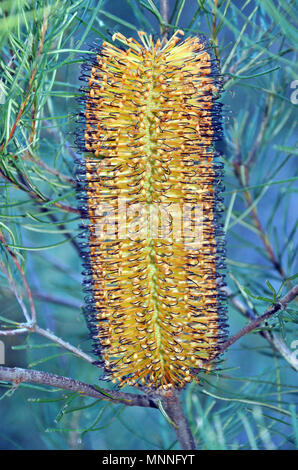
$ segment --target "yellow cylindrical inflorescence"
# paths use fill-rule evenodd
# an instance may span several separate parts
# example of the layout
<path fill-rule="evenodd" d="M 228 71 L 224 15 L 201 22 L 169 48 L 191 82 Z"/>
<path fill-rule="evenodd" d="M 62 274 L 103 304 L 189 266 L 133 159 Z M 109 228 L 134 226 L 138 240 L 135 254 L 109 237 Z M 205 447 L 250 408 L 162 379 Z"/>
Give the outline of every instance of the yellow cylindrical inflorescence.
<path fill-rule="evenodd" d="M 199 369 L 208 370 L 219 349 L 225 330 L 224 322 L 225 312 L 219 287 L 223 277 L 218 266 L 222 258 L 223 244 L 217 219 L 219 183 L 221 164 L 214 164 L 215 151 L 213 144 L 220 134 L 219 106 L 214 103 L 220 91 L 220 78 L 202 39 L 193 37 L 180 41 L 178 31 L 170 40 L 153 42 L 152 37 L 139 31 L 140 42 L 117 33 L 112 37 L 120 42 L 120 47 L 105 42 L 90 69 L 86 91 L 84 147 L 87 152 L 83 173 L 84 214 L 88 220 L 87 264 L 91 296 L 88 300 L 95 312 L 91 316 L 93 337 L 100 350 L 104 365 L 112 380 L 121 385 L 140 385 L 156 388 L 182 387 L 196 377 Z"/>

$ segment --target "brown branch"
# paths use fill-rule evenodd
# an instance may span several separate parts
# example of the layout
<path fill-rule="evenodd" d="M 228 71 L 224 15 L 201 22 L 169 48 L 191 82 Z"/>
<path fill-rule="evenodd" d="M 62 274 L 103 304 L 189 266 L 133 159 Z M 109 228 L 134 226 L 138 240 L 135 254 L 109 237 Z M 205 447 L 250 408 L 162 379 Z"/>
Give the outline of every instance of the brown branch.
<path fill-rule="evenodd" d="M 160 13 L 163 20 L 163 24 L 161 24 L 161 33 L 164 39 L 167 39 L 167 37 L 169 30 L 168 24 L 169 22 L 169 1 L 167 0 L 160 0 Z"/>
<path fill-rule="evenodd" d="M 2 151 L 7 143 L 11 140 L 16 130 L 20 120 L 25 110 L 27 105 L 30 98 L 30 92 L 34 85 L 34 81 L 38 68 L 38 64 L 36 64 L 32 71 L 29 81 L 27 89 L 25 93 L 25 98 L 23 102 L 20 107 L 19 111 L 10 131 L 7 141 L 2 144 L 0 148 L 0 151 Z M 43 198 L 31 188 L 30 183 L 27 185 L 25 180 L 21 183 L 15 181 L 7 175 L 2 171 L 0 169 L 0 174 L 4 179 L 18 188 L 24 191 L 34 200 L 41 204 L 45 204 L 51 201 L 47 198 Z M 45 36 L 47 30 L 48 24 L 48 9 L 47 9 L 44 17 L 42 26 L 41 31 L 39 48 L 36 55 L 36 60 L 42 53 L 44 44 Z M 59 203 L 54 203 L 53 205 L 64 211 L 74 213 L 78 215 L 80 214 L 78 210 L 69 206 Z M 33 141 L 33 134 L 35 130 L 35 122 L 33 119 L 33 126 L 31 134 L 29 138 L 29 142 Z M 49 171 L 49 167 L 45 168 L 45 164 L 39 160 L 35 162 Z M 21 178 L 26 178 L 23 174 Z M 62 175 L 63 179 L 66 176 Z"/>
<path fill-rule="evenodd" d="M 60 202 L 56 202 L 51 204 L 52 206 L 56 207 L 61 210 L 65 212 L 72 213 L 78 215 L 80 215 L 80 211 L 77 209 L 73 207 L 64 204 L 58 203 Z M 52 202 L 51 201 L 49 198 L 44 199 L 40 197 L 38 193 L 31 191 L 26 191 L 29 196 L 33 199 L 40 204 L 44 204 Z"/>
<path fill-rule="evenodd" d="M 33 85 L 35 76 L 37 71 L 37 64 L 32 71 L 27 90 L 25 94 L 25 98 L 19 110 L 18 114 L 12 127 L 9 134 L 7 141 L 3 143 L 0 149 L 2 151 L 5 145 L 10 141 L 13 136 L 15 132 L 19 122 L 25 110 L 30 97 L 30 92 Z M 44 17 L 41 32 L 41 36 L 39 48 L 36 55 L 36 59 L 41 55 L 43 48 L 45 36 L 48 24 L 48 11 Z"/>
<path fill-rule="evenodd" d="M 28 333 L 28 324 L 23 324 L 26 326 L 24 327 L 15 329 L 1 330 L 0 331 L 0 336 L 14 336 L 16 335 Z"/>
<path fill-rule="evenodd" d="M 30 154 L 30 161 L 31 161 L 39 166 L 45 170 L 49 173 L 63 181 L 71 185 L 73 184 L 73 179 L 70 177 L 64 174 L 63 174 L 58 170 L 54 168 L 52 168 L 45 163 L 36 156 L 32 157 Z"/>
<path fill-rule="evenodd" d="M 82 302 L 79 301 L 79 300 L 62 297 L 48 294 L 44 292 L 40 291 L 34 291 L 33 294 L 34 298 L 47 302 L 71 308 L 71 309 L 80 310 L 82 306 Z"/>
<path fill-rule="evenodd" d="M 155 399 L 156 401 L 160 400 L 163 408 L 169 418 L 172 425 L 176 433 L 176 435 L 182 450 L 194 450 L 197 448 L 190 428 L 187 420 L 184 413 L 180 399 L 180 390 L 172 390 L 170 391 L 162 391 L 155 395 Z"/>
<path fill-rule="evenodd" d="M 50 122 L 47 120 L 45 120 L 43 121 L 47 128 L 48 132 L 54 136 L 57 141 L 61 143 L 61 136 L 54 126 L 52 126 Z M 64 144 L 70 155 L 72 156 L 74 160 L 79 158 L 79 154 L 74 150 L 72 146 L 67 140 L 63 139 Z"/>
<path fill-rule="evenodd" d="M 76 356 L 92 364 L 96 361 L 92 357 L 87 354 L 79 348 L 74 346 L 68 342 L 57 336 L 51 331 L 47 329 L 44 329 L 35 324 L 31 322 L 25 323 L 18 323 L 19 328 L 4 330 L 0 330 L 0 336 L 12 336 L 20 334 L 24 334 L 35 333 L 45 337 L 50 340 L 57 344 L 66 350 L 69 351 Z"/>
<path fill-rule="evenodd" d="M 234 162 L 233 161 L 234 172 L 242 188 L 249 186 L 249 180 L 251 167 L 254 162 L 268 123 L 270 115 L 270 104 L 267 100 L 263 118 L 257 138 L 255 143 L 246 162 L 243 161 L 239 145 L 235 142 L 236 154 Z M 254 225 L 257 229 L 265 248 L 269 259 L 282 278 L 285 279 L 286 277 L 285 273 L 275 254 L 267 235 L 264 230 L 258 214 L 257 207 L 252 207 L 251 214 Z M 249 190 L 245 190 L 244 195 L 248 208 L 253 204 L 253 200 Z M 244 178 L 241 170 L 242 164 L 244 167 Z"/>
<path fill-rule="evenodd" d="M 255 227 L 258 229 L 259 233 L 267 252 L 269 260 L 270 260 L 274 267 L 278 272 L 283 280 L 287 277 L 280 263 L 276 257 L 274 251 L 268 238 L 264 230 L 257 211 L 256 207 L 253 207 L 251 213 L 254 223 Z M 249 206 L 253 203 L 252 198 L 250 192 L 245 192 L 245 196 L 247 201 L 247 205 Z"/>
<path fill-rule="evenodd" d="M 63 181 L 71 185 L 73 184 L 73 179 L 67 175 L 63 174 L 58 170 L 54 168 L 52 168 L 42 161 L 37 155 L 33 154 L 32 149 L 29 150 L 22 154 L 22 160 L 30 161 L 31 162 L 37 165 L 48 172 L 49 173 Z M 33 143 L 32 132 L 34 131 L 32 131 L 29 137 L 29 141 L 30 145 Z M 16 159 L 17 157 L 12 154 L 8 154 L 10 155 L 12 159 Z"/>
<path fill-rule="evenodd" d="M 6 267 L 2 261 L 0 261 L 0 266 L 7 279 L 12 291 L 14 294 L 22 310 L 23 314 L 25 318 L 28 323 L 31 323 L 31 319 L 26 306 L 22 298 L 19 294 L 17 288 L 13 278 L 10 274 L 6 268 Z"/>
<path fill-rule="evenodd" d="M 248 171 L 254 163 L 255 158 L 257 154 L 258 149 L 261 143 L 265 133 L 269 119 L 271 106 L 269 106 L 268 97 L 267 98 L 264 112 L 264 116 L 260 127 L 260 130 L 255 141 L 255 143 L 245 163 L 245 167 L 246 167 Z"/>
<path fill-rule="evenodd" d="M 0 230 L 0 239 L 13 261 L 19 272 L 23 281 L 28 298 L 30 306 L 31 312 L 31 320 L 33 324 L 36 322 L 36 313 L 32 295 L 31 291 L 23 271 L 19 263 L 17 258 L 10 248 L 6 245 L 6 242 Z M 25 314 L 26 319 L 28 320 L 28 319 Z"/>
<path fill-rule="evenodd" d="M 106 400 L 117 404 L 122 403 L 128 406 L 136 406 L 157 408 L 157 406 L 153 400 L 145 395 L 134 394 L 108 390 L 102 388 L 98 389 L 94 386 L 83 382 L 66 377 L 40 371 L 36 370 L 30 370 L 19 368 L 11 368 L 0 366 L 0 381 L 7 382 L 17 385 L 23 382 L 28 383 L 34 383 L 42 385 L 47 385 L 61 389 L 79 393 L 79 394 L 97 399 Z"/>
<path fill-rule="evenodd" d="M 22 309 L 26 322 L 27 323 L 19 323 L 19 328 L 4 330 L 0 330 L 0 336 L 11 336 L 19 334 L 32 333 L 37 333 L 49 339 L 70 352 L 90 363 L 94 363 L 94 359 L 90 356 L 74 346 L 60 338 L 50 331 L 39 327 L 37 324 L 37 317 L 32 294 L 23 271 L 19 263 L 17 258 L 7 245 L 4 238 L 0 230 L 0 240 L 11 257 L 21 276 L 25 287 L 31 310 L 31 318 L 29 315 L 24 303 L 18 294 L 15 283 L 9 274 L 4 264 L 0 261 L 0 265 L 5 273 L 13 291 Z"/>
<path fill-rule="evenodd" d="M 57 336 L 52 332 L 50 330 L 41 328 L 37 325 L 36 324 L 32 330 L 32 332 L 39 334 L 54 342 L 65 349 L 71 352 L 78 357 L 92 364 L 96 361 L 90 356 L 80 349 L 65 341 L 61 338 Z"/>
<path fill-rule="evenodd" d="M 78 273 L 71 270 L 70 266 L 65 265 L 59 260 L 54 257 L 48 253 L 41 251 L 42 252 L 37 252 L 37 254 L 50 264 L 59 271 L 63 272 L 64 273 L 69 277 L 73 279 L 76 282 L 81 284 L 82 280 L 82 276 Z"/>
<path fill-rule="evenodd" d="M 176 390 L 172 392 L 161 392 L 154 396 L 128 393 L 98 388 L 86 383 L 66 377 L 41 371 L 18 368 L 11 368 L 0 366 L 0 381 L 12 383 L 15 387 L 21 383 L 32 383 L 49 386 L 78 393 L 92 398 L 105 400 L 117 404 L 121 403 L 128 406 L 136 406 L 154 408 L 158 408 L 158 399 L 162 402 L 164 410 L 172 422 L 182 449 L 189 450 L 196 449 L 195 442 L 184 414 L 179 397 L 179 392 Z"/>
<path fill-rule="evenodd" d="M 17 182 L 15 181 L 7 175 L 0 169 L 0 176 L 5 180 L 11 184 L 13 184 L 16 188 L 25 192 L 30 196 L 30 198 L 40 204 L 46 204 L 51 202 L 50 198 L 46 198 L 42 197 L 30 187 L 29 187 L 24 180 L 21 184 L 21 182 Z M 77 209 L 67 205 L 58 202 L 51 204 L 54 206 L 64 211 L 69 213 L 73 213 L 77 215 L 80 215 L 80 211 Z M 24 178 L 24 175 L 21 175 L 22 178 Z"/>
<path fill-rule="evenodd" d="M 271 317 L 280 310 L 286 308 L 289 303 L 298 295 L 298 285 L 296 285 L 282 298 L 278 302 L 273 305 L 262 315 L 254 319 L 248 324 L 239 331 L 233 336 L 229 338 L 226 342 L 223 343 L 220 349 L 220 353 L 227 349 L 230 346 L 240 339 L 240 338 L 249 333 L 261 325 L 263 322 Z"/>
<path fill-rule="evenodd" d="M 217 13 L 216 9 L 218 8 L 218 0 L 214 0 L 214 7 L 212 17 L 212 37 L 215 47 L 215 54 L 217 59 L 219 58 L 218 45 L 218 40 L 216 28 L 217 28 Z"/>
<path fill-rule="evenodd" d="M 270 331 L 261 331 L 260 333 L 263 337 L 267 339 L 267 340 L 275 350 L 279 352 L 279 353 L 289 364 L 294 370 L 298 372 L 298 361 L 295 352 L 290 350 L 286 345 L 277 335 Z"/>
<path fill-rule="evenodd" d="M 17 368 L 0 367 L 0 380 L 7 382 L 11 382 L 16 385 L 22 382 L 33 383 L 48 385 L 75 392 L 94 398 L 107 400 L 116 403 L 122 402 L 128 406 L 139 406 L 157 408 L 159 399 L 163 408 L 174 428 L 179 442 L 182 449 L 189 450 L 196 449 L 195 442 L 188 423 L 183 411 L 181 404 L 178 390 L 154 392 L 156 394 L 138 395 L 109 390 L 99 391 L 93 386 L 76 380 L 39 371 L 35 371 Z M 241 338 L 241 337 L 257 328 L 264 321 L 269 318 L 282 308 L 286 308 L 288 304 L 298 295 L 298 285 L 296 285 L 282 298 L 262 315 L 254 319 L 237 333 L 226 341 L 221 347 L 220 352 L 222 352 Z M 52 340 L 56 341 L 57 337 L 50 332 L 35 326 L 34 330 Z M 69 350 L 69 344 L 61 340 L 59 344 Z"/>
<path fill-rule="evenodd" d="M 90 356 L 74 346 L 60 338 L 50 331 L 39 327 L 37 324 L 37 317 L 32 294 L 23 271 L 19 263 L 17 258 L 10 248 L 7 245 L 2 233 L 0 232 L 0 239 L 17 268 L 22 278 L 30 305 L 31 313 L 31 318 L 29 315 L 25 305 L 19 297 L 15 284 L 2 262 L 0 264 L 7 276 L 13 291 L 22 308 L 27 323 L 20 323 L 18 328 L 11 330 L 6 330 L 0 331 L 0 336 L 11 336 L 16 334 L 29 333 L 36 333 L 41 335 L 60 345 L 60 346 L 90 363 L 94 363 L 94 359 Z"/>
<path fill-rule="evenodd" d="M 59 223 L 58 224 L 58 219 L 56 218 L 54 214 L 48 213 L 46 209 L 45 208 L 41 208 L 41 212 L 44 212 L 47 217 L 53 222 L 57 225 L 57 227 L 63 231 L 64 232 L 63 234 L 65 238 L 69 240 L 70 243 L 76 251 L 79 256 L 81 255 L 81 252 L 79 244 L 75 238 L 68 232 L 66 227 L 63 222 Z"/>
<path fill-rule="evenodd" d="M 296 356 L 292 354 L 292 352 L 280 338 L 274 332 L 265 330 L 260 330 L 258 334 L 268 341 L 272 348 L 278 352 L 289 364 L 294 370 L 298 371 L 298 366 Z M 225 293 L 236 310 L 240 311 L 239 312 L 250 320 L 254 320 L 256 318 L 256 314 L 238 298 L 234 296 L 231 289 L 226 286 L 221 289 Z"/>

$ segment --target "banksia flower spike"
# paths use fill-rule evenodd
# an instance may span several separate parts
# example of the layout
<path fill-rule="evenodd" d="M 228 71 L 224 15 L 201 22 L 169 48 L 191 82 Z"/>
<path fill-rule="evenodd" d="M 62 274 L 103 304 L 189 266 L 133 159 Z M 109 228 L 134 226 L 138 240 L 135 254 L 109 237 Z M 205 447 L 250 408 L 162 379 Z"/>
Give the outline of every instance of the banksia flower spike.
<path fill-rule="evenodd" d="M 213 161 L 218 155 L 213 145 L 221 137 L 220 106 L 216 101 L 221 89 L 221 79 L 215 62 L 210 55 L 204 39 L 192 36 L 181 41 L 182 31 L 178 31 L 168 40 L 155 42 L 143 32 L 139 32 L 139 41 L 116 32 L 112 40 L 118 40 L 119 47 L 105 42 L 92 63 L 88 62 L 85 67 L 84 132 L 80 129 L 81 147 L 87 154 L 85 160 L 79 163 L 78 174 L 80 209 L 86 221 L 82 256 L 84 260 L 86 289 L 89 293 L 86 299 L 86 310 L 97 354 L 110 378 L 120 385 L 140 385 L 154 389 L 180 388 L 197 377 L 198 370 L 210 370 L 225 335 L 225 305 L 220 288 L 224 281 L 224 245 L 222 229 L 218 219 L 222 202 L 219 193 L 221 189 L 222 164 Z"/>

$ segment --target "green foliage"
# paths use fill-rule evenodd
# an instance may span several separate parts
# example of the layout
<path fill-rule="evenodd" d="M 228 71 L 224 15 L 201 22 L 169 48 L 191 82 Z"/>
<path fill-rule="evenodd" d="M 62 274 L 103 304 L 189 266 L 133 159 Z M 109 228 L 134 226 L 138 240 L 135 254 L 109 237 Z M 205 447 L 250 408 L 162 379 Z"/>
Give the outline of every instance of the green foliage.
<path fill-rule="evenodd" d="M 112 31 L 135 35 L 139 29 L 157 34 L 166 27 L 172 32 L 179 28 L 192 35 L 204 33 L 211 38 L 215 53 L 220 59 L 225 91 L 223 95 L 225 138 L 222 157 L 226 166 L 224 195 L 226 208 L 224 226 L 227 236 L 227 280 L 230 291 L 228 303 L 230 329 L 232 334 L 249 321 L 248 315 L 261 315 L 295 284 L 296 233 L 295 206 L 297 172 L 296 121 L 296 106 L 291 83 L 298 78 L 294 2 L 221 0 L 170 1 L 170 15 L 168 24 L 161 16 L 159 2 L 151 0 L 63 0 L 38 0 L 34 2 L 5 0 L 0 5 L 0 153 L 1 201 L 0 232 L 6 244 L 1 243 L 0 258 L 1 262 L 0 291 L 1 295 L 0 328 L 4 330 L 22 328 L 25 316 L 32 317 L 32 307 L 22 272 L 25 276 L 36 308 L 38 325 L 89 353 L 91 347 L 80 306 L 83 302 L 77 237 L 79 220 L 73 182 L 75 160 L 79 155 L 74 143 L 78 106 L 80 66 L 92 40 L 108 40 Z M 244 337 L 229 349 L 218 371 L 202 377 L 200 385 L 191 384 L 183 393 L 185 409 L 200 449 L 289 449 L 298 445 L 295 374 L 288 359 L 297 349 L 297 314 L 294 301 L 260 329 Z M 0 433 L 0 448 L 36 448 L 159 449 L 178 448 L 173 431 L 160 411 L 125 407 L 42 386 L 23 384 L 16 389 L 4 383 L 1 388 L 1 418 L 7 431 Z M 65 349 L 55 341 L 28 332 L 2 338 L 6 346 L 6 365 L 36 368 L 107 387 L 98 378 L 100 370 Z M 264 331 L 276 339 L 275 347 L 262 335 Z"/>

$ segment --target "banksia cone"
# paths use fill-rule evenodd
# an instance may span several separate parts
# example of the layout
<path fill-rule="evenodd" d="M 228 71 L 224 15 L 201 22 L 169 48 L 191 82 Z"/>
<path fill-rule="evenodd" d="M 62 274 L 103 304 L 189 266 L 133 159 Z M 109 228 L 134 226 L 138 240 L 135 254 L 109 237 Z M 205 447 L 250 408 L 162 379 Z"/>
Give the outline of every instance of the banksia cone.
<path fill-rule="evenodd" d="M 104 42 L 95 60 L 85 65 L 84 134 L 80 128 L 81 148 L 88 153 L 86 159 L 79 164 L 78 181 L 82 216 L 87 219 L 85 230 L 87 237 L 82 255 L 86 269 L 87 313 L 96 350 L 108 375 L 115 383 L 159 388 L 182 387 L 196 377 L 199 370 L 209 370 L 216 357 L 225 335 L 225 308 L 220 288 L 223 283 L 223 267 L 224 246 L 223 235 L 218 218 L 222 202 L 220 197 L 222 164 L 213 162 L 218 155 L 213 144 L 221 137 L 220 106 L 216 101 L 221 89 L 221 79 L 215 62 L 210 56 L 204 40 L 195 36 L 182 41 L 178 37 L 183 32 L 179 31 L 169 40 L 153 42 L 152 38 L 139 31 L 140 42 L 117 33 L 113 38 L 119 41 L 120 47 Z"/>

